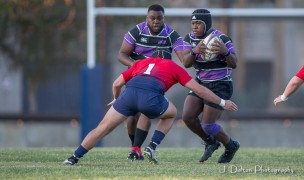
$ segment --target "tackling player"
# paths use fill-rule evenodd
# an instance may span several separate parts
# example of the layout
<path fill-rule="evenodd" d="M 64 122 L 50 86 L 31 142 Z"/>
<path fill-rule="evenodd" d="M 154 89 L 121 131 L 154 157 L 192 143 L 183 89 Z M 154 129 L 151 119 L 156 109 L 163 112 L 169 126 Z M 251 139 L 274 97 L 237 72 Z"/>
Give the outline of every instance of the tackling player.
<path fill-rule="evenodd" d="M 139 112 L 151 119 L 159 118 L 159 121 L 150 143 L 144 150 L 144 154 L 150 162 L 158 163 L 155 151 L 157 145 L 159 145 L 171 128 L 176 117 L 177 111 L 175 106 L 164 96 L 165 92 L 171 88 L 174 84 L 179 83 L 184 86 L 195 92 L 198 96 L 223 107 L 225 109 L 232 111 L 237 111 L 237 105 L 229 100 L 223 100 L 206 88 L 200 85 L 195 81 L 191 77 L 184 69 L 171 60 L 167 60 L 162 58 L 165 53 L 161 51 L 156 51 L 156 56 L 161 56 L 161 57 L 149 58 L 136 62 L 127 70 L 122 73 L 113 83 L 113 92 L 114 100 L 107 105 L 112 105 L 103 118 L 97 127 L 90 132 L 75 151 L 73 155 L 64 161 L 64 164 L 69 165 L 73 165 L 91 149 L 96 145 L 99 140 L 108 134 L 120 124 L 129 116 L 133 116 Z M 121 90 L 124 85 L 126 86 L 125 90 L 121 93 Z"/>

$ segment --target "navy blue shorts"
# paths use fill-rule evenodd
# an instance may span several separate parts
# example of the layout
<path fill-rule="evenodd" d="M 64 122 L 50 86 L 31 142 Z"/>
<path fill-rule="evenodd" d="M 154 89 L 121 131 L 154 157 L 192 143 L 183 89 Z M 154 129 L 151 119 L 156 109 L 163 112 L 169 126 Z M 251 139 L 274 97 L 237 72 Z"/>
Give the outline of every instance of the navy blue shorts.
<path fill-rule="evenodd" d="M 198 83 L 207 88 L 217 95 L 221 98 L 225 100 L 229 100 L 231 97 L 233 93 L 233 86 L 232 81 L 223 81 L 205 82 L 201 82 L 200 80 L 196 79 L 195 79 Z M 203 103 L 214 108 L 223 110 L 223 108 L 217 104 L 211 102 L 206 100 L 202 99 Z M 191 90 L 188 94 L 188 95 L 192 95 L 198 97 L 200 97 L 193 92 Z"/>
<path fill-rule="evenodd" d="M 157 92 L 153 92 L 149 90 L 137 88 L 138 87 L 126 87 L 126 88 L 120 95 L 113 105 L 114 109 L 125 116 L 134 116 L 139 112 L 143 114 L 149 118 L 152 119 L 156 118 L 163 114 L 167 109 L 169 105 L 169 101 L 165 98 L 163 94 Z"/>

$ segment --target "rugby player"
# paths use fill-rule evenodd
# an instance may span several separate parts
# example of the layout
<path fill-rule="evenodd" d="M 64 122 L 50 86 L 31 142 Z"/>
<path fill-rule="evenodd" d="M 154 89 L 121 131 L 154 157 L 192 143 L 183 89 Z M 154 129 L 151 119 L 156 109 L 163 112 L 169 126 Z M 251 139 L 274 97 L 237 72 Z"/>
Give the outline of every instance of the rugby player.
<path fill-rule="evenodd" d="M 75 151 L 72 156 L 65 160 L 63 164 L 70 165 L 75 165 L 81 157 L 82 157 L 100 141 L 100 139 L 107 135 L 120 124 L 130 116 L 133 116 L 140 112 L 150 119 L 159 119 L 159 121 L 149 144 L 144 150 L 144 154 L 150 162 L 157 163 L 156 146 L 160 144 L 171 128 L 176 117 L 177 111 L 175 106 L 164 96 L 165 92 L 171 88 L 174 84 L 179 83 L 194 92 L 200 97 L 217 104 L 227 110 L 234 111 L 238 110 L 236 104 L 229 100 L 223 100 L 206 88 L 197 83 L 185 70 L 174 62 L 168 59 L 164 59 L 165 54 L 171 54 L 168 52 L 164 53 L 164 51 L 155 51 L 154 58 L 148 58 L 135 62 L 129 69 L 125 71 L 114 81 L 112 90 L 114 98 L 108 105 L 112 105 L 100 122 L 98 126 L 89 133 Z M 121 93 L 122 88 L 125 84 L 125 90 Z"/>

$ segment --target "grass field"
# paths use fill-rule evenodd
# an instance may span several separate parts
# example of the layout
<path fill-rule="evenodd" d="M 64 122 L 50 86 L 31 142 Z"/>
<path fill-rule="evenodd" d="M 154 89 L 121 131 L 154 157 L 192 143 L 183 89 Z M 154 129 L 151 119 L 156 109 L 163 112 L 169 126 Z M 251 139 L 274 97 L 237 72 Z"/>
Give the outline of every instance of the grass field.
<path fill-rule="evenodd" d="M 96 148 L 92 150 L 82 158 L 76 166 L 66 166 L 61 163 L 74 152 L 74 148 L 24 148 L 10 149 L 2 148 L 0 151 L 0 180 L 19 179 L 96 179 L 139 179 L 217 179 L 282 179 L 304 179 L 304 149 L 262 148 L 240 148 L 232 162 L 228 164 L 218 164 L 217 160 L 224 148 L 220 148 L 208 161 L 203 164 L 198 162 L 198 159 L 202 153 L 202 149 L 196 148 L 160 148 L 158 153 L 159 165 L 150 164 L 147 160 L 132 162 L 126 159 L 128 148 Z"/>

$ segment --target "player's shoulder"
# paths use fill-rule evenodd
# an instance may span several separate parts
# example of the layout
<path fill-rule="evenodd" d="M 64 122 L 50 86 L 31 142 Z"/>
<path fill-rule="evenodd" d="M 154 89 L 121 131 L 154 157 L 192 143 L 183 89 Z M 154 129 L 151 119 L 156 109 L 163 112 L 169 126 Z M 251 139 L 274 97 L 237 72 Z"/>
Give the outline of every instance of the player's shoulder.
<path fill-rule="evenodd" d="M 147 22 L 142 22 L 136 25 L 138 29 L 142 29 L 140 30 L 147 28 L 148 27 Z"/>
<path fill-rule="evenodd" d="M 176 31 L 171 27 L 165 23 L 164 24 L 163 28 L 166 33 L 166 34 L 171 35 L 176 35 L 180 36 L 177 31 Z"/>
<path fill-rule="evenodd" d="M 164 59 L 166 60 L 163 60 L 163 63 L 167 64 L 168 67 L 170 67 L 170 69 L 184 69 L 177 64 L 177 63 L 172 60 L 168 59 Z"/>
<path fill-rule="evenodd" d="M 140 34 L 146 29 L 148 28 L 147 23 L 143 22 L 140 23 L 135 26 L 130 30 L 129 29 L 129 34 L 130 34 L 134 37 L 136 37 Z"/>
<path fill-rule="evenodd" d="M 175 31 L 172 27 L 165 23 L 164 24 L 163 29 L 164 27 L 166 31 L 169 32 Z"/>
<path fill-rule="evenodd" d="M 231 38 L 227 35 L 225 34 L 221 31 L 217 29 L 213 29 L 213 31 L 211 33 L 216 35 L 217 36 L 221 39 L 222 39 L 224 43 L 226 43 L 230 41 L 231 42 L 232 42 Z"/>
<path fill-rule="evenodd" d="M 137 32 L 142 31 L 147 28 L 148 28 L 147 23 L 146 22 L 142 22 L 138 24 L 131 29 L 130 32 L 133 31 L 139 31 Z"/>
<path fill-rule="evenodd" d="M 297 72 L 303 74 L 304 74 L 304 66 Z"/>
<path fill-rule="evenodd" d="M 196 39 L 196 38 L 193 32 L 191 32 L 187 34 L 184 36 L 184 41 L 187 41 L 188 43 L 188 41 Z"/>

